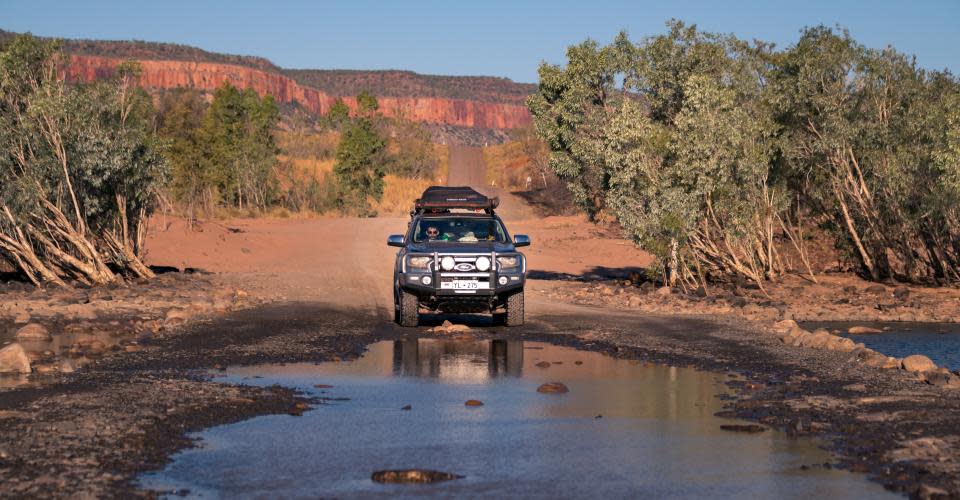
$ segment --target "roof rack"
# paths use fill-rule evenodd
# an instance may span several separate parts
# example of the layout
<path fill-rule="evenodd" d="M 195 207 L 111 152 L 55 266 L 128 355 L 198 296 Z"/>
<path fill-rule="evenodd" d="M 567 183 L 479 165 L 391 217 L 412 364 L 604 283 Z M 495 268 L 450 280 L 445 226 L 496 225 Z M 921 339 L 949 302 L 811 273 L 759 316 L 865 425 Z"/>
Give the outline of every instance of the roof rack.
<path fill-rule="evenodd" d="M 453 209 L 482 210 L 490 214 L 494 214 L 494 210 L 499 204 L 499 197 L 489 198 L 469 187 L 457 187 L 433 186 L 427 188 L 415 203 L 414 214 L 421 213 L 437 213 L 448 212 Z"/>

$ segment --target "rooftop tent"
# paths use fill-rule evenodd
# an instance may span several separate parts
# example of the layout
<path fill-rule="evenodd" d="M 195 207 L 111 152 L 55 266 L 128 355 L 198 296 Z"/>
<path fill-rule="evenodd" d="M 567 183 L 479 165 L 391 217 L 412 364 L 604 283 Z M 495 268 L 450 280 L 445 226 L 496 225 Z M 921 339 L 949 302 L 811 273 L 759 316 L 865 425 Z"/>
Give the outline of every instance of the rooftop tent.
<path fill-rule="evenodd" d="M 448 211 L 454 209 L 483 210 L 491 213 L 499 204 L 499 197 L 489 198 L 469 187 L 455 187 L 433 186 L 426 189 L 421 196 L 415 203 L 415 212 Z"/>

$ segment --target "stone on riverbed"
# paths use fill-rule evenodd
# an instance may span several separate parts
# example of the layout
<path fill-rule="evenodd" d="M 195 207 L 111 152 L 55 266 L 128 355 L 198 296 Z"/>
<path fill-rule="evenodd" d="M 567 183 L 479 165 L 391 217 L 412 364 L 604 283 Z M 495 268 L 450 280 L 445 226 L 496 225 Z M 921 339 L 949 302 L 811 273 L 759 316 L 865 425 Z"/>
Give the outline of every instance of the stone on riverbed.
<path fill-rule="evenodd" d="M 405 470 L 389 470 L 377 471 L 372 474 L 371 478 L 374 482 L 383 483 L 409 483 L 420 484 L 459 479 L 465 477 L 463 476 L 446 472 L 423 469 L 409 469 Z"/>
<path fill-rule="evenodd" d="M 765 432 L 767 428 L 759 425 L 753 424 L 730 424 L 726 425 L 721 425 L 719 429 L 732 432 L 754 433 Z"/>
<path fill-rule="evenodd" d="M 30 340 L 47 341 L 52 339 L 51 335 L 46 327 L 37 323 L 29 323 L 18 330 L 15 337 L 19 340 Z"/>
<path fill-rule="evenodd" d="M 568 387 L 564 384 L 560 382 L 549 382 L 545 383 L 538 387 L 537 392 L 542 393 L 565 393 L 569 392 Z"/>
<path fill-rule="evenodd" d="M 0 373 L 13 374 L 23 374 L 32 372 L 29 358 L 26 352 L 19 343 L 14 343 L 0 349 Z"/>
<path fill-rule="evenodd" d="M 938 371 L 925 374 L 924 377 L 927 384 L 948 389 L 960 389 L 960 377 L 948 372 L 946 373 Z"/>
<path fill-rule="evenodd" d="M 876 328 L 864 326 L 851 326 L 848 330 L 848 334 L 877 334 L 882 333 L 882 330 Z"/>
<path fill-rule="evenodd" d="M 937 368 L 936 364 L 932 362 L 929 358 L 923 355 L 915 354 L 907 357 L 903 359 L 902 364 L 903 369 L 910 372 L 923 372 L 932 371 Z"/>

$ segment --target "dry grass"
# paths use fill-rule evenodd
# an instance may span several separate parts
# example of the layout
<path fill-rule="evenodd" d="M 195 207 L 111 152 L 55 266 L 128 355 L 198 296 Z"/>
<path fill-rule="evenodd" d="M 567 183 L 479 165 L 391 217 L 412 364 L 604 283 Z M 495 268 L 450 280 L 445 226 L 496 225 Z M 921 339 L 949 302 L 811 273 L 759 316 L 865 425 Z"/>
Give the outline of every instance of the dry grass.
<path fill-rule="evenodd" d="M 434 183 L 429 179 L 412 179 L 400 177 L 393 175 L 387 175 L 384 179 L 384 193 L 381 201 L 371 204 L 379 216 L 387 215 L 400 216 L 408 214 L 413 207 L 414 200 L 420 197 L 424 190 Z"/>
<path fill-rule="evenodd" d="M 487 166 L 486 182 L 510 190 L 526 189 L 526 178 L 528 174 L 530 160 L 523 150 L 523 144 L 517 141 L 512 141 L 501 144 L 484 147 L 483 152 Z"/>

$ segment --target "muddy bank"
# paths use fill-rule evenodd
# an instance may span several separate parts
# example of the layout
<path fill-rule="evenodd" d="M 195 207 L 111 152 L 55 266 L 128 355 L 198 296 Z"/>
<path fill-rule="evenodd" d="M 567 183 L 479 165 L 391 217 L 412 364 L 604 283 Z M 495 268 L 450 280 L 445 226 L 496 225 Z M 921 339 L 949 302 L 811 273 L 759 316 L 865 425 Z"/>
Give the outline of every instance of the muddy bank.
<path fill-rule="evenodd" d="M 814 283 L 798 276 L 785 276 L 780 282 L 765 284 L 763 289 L 754 284 L 713 286 L 709 288 L 689 289 L 659 287 L 650 281 L 643 281 L 639 274 L 607 270 L 591 277 L 532 272 L 533 276 L 549 281 L 550 285 L 537 291 L 552 300 L 562 300 L 574 303 L 609 306 L 653 313 L 720 314 L 733 315 L 750 320 L 845 321 L 960 322 L 960 289 L 945 287 L 938 288 L 870 283 L 849 275 L 823 275 Z"/>
<path fill-rule="evenodd" d="M 19 282 L 0 283 L 0 347 L 6 355 L 0 355 L 0 388 L 54 382 L 60 374 L 71 373 L 92 361 L 124 352 L 136 352 L 150 348 L 171 331 L 191 322 L 212 320 L 230 312 L 257 306 L 267 300 L 264 296 L 251 294 L 241 288 L 232 279 L 207 274 L 170 272 L 162 275 L 153 280 L 99 288 L 38 288 Z"/>
<path fill-rule="evenodd" d="M 74 374 L 58 374 L 56 381 L 0 392 L 0 497 L 74 497 L 78 496 L 112 497 L 148 494 L 136 491 L 129 481 L 136 473 L 161 467 L 170 454 L 192 444 L 186 433 L 263 414 L 281 413 L 302 414 L 308 401 L 293 390 L 279 387 L 260 388 L 218 384 L 206 373 L 229 364 L 295 360 L 315 361 L 356 358 L 369 341 L 369 316 L 334 312 L 314 304 L 291 304 L 280 307 L 259 307 L 164 330 L 149 349 L 95 359 Z"/>

